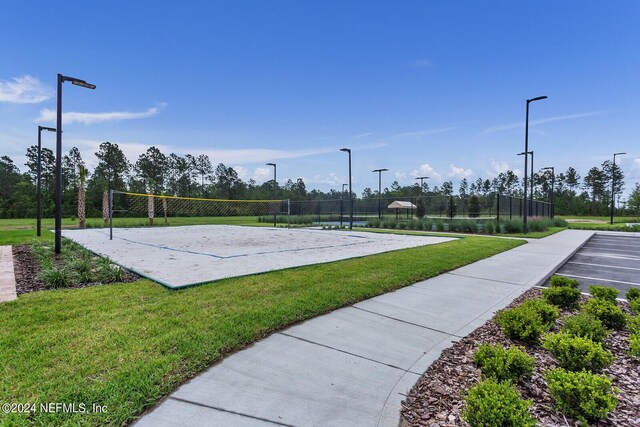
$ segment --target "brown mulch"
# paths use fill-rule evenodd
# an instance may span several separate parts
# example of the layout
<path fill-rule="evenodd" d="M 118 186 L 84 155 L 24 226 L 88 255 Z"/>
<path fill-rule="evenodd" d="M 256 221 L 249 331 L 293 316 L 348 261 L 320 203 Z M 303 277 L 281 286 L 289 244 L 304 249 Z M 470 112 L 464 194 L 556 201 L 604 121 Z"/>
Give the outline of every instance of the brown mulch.
<path fill-rule="evenodd" d="M 433 427 L 456 426 L 469 426 L 461 418 L 466 392 L 481 380 L 481 373 L 473 363 L 473 355 L 477 347 L 483 343 L 500 343 L 505 346 L 520 345 L 507 338 L 495 322 L 495 317 L 483 325 L 442 353 L 439 359 L 433 363 L 413 388 L 402 403 L 401 418 L 401 426 L 422 426 Z M 605 345 L 616 357 L 611 366 L 603 371 L 619 390 L 617 395 L 619 402 L 614 412 L 607 419 L 591 425 L 600 426 L 640 426 L 640 362 L 628 357 L 628 331 L 612 331 L 605 341 Z M 548 392 L 543 371 L 559 366 L 552 355 L 539 345 L 534 347 L 525 347 L 526 353 L 536 358 L 536 365 L 531 378 L 520 383 L 517 387 L 523 398 L 534 401 L 530 411 L 542 426 L 581 426 L 579 422 L 569 418 L 554 409 L 554 403 Z M 527 299 L 540 297 L 541 289 L 531 289 L 515 300 L 507 308 L 517 306 Z M 620 302 L 621 308 L 628 312 L 627 303 Z M 558 330 L 563 320 L 559 319 L 554 331 Z M 570 313 L 563 311 L 562 316 Z"/>
<path fill-rule="evenodd" d="M 29 245 L 13 245 L 12 249 L 14 264 L 14 271 L 16 282 L 16 290 L 18 295 L 36 291 L 40 291 L 49 289 L 37 278 L 40 271 L 40 267 L 37 261 L 33 255 Z M 101 281 L 87 283 L 77 283 L 64 288 L 66 289 L 78 289 L 93 286 L 109 284 Z M 138 280 L 138 276 L 126 270 L 124 279 L 118 283 L 127 282 L 132 282 Z"/>

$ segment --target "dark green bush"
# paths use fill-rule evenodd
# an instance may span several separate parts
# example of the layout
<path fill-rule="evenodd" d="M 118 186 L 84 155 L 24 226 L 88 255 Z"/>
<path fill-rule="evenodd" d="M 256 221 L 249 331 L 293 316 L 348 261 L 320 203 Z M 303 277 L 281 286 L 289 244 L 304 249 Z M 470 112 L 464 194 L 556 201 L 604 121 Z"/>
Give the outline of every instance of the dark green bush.
<path fill-rule="evenodd" d="M 522 220 L 518 219 L 511 219 L 513 220 L 506 221 L 504 224 L 504 232 L 509 234 L 522 233 L 523 229 L 523 224 Z"/>
<path fill-rule="evenodd" d="M 528 223 L 528 230 L 531 232 L 541 232 L 545 231 L 549 228 L 549 224 L 546 222 L 542 220 L 535 219 L 533 220 L 529 220 Z"/>
<path fill-rule="evenodd" d="M 596 342 L 603 342 L 608 334 L 608 332 L 600 320 L 586 313 L 581 313 L 574 316 L 570 316 L 564 319 L 564 325 L 562 331 L 572 336 L 586 338 Z"/>
<path fill-rule="evenodd" d="M 402 230 L 406 229 L 407 227 L 407 223 L 405 222 L 399 222 L 398 224 L 398 228 Z"/>
<path fill-rule="evenodd" d="M 630 332 L 630 334 L 636 334 L 640 335 L 640 317 L 636 316 L 635 316 L 628 318 L 628 328 Z"/>
<path fill-rule="evenodd" d="M 498 381 L 511 381 L 516 382 L 521 378 L 530 376 L 533 370 L 535 360 L 524 351 L 515 347 L 505 349 L 501 344 L 493 345 L 482 344 L 474 354 L 474 362 L 481 370 L 486 378 L 492 378 Z"/>
<path fill-rule="evenodd" d="M 561 367 L 571 371 L 587 370 L 594 371 L 600 371 L 611 364 L 614 358 L 612 354 L 608 351 L 603 349 L 602 344 L 583 337 L 575 337 L 565 333 L 560 333 L 556 334 L 549 334 L 544 338 L 543 347 L 552 353 L 558 360 Z"/>
<path fill-rule="evenodd" d="M 597 375 L 586 371 L 576 372 L 568 372 L 561 368 L 548 371 L 545 376 L 550 393 L 555 402 L 557 408 L 565 414 L 579 420 L 584 424 L 606 418 L 607 414 L 616 408 L 618 401 L 612 391 L 611 381 L 605 375 Z"/>
<path fill-rule="evenodd" d="M 567 287 L 551 287 L 543 290 L 543 297 L 545 301 L 560 308 L 567 309 L 572 309 L 577 307 L 579 298 L 581 294 L 580 290 Z"/>
<path fill-rule="evenodd" d="M 567 287 L 577 289 L 580 287 L 580 283 L 576 280 L 563 276 L 553 275 L 550 280 L 550 287 Z"/>
<path fill-rule="evenodd" d="M 630 300 L 629 303 L 630 308 L 636 315 L 640 315 L 640 299 Z"/>
<path fill-rule="evenodd" d="M 626 316 L 619 307 L 603 299 L 591 298 L 583 306 L 583 311 L 600 320 L 606 328 L 615 329 L 622 329 L 626 324 Z"/>
<path fill-rule="evenodd" d="M 462 222 L 461 227 L 461 231 L 465 232 L 466 233 L 477 233 L 477 228 L 478 230 L 477 224 L 475 221 L 471 220 L 466 220 Z"/>
<path fill-rule="evenodd" d="M 554 324 L 556 320 L 559 316 L 559 311 L 556 307 L 543 301 L 539 299 L 530 299 L 521 304 L 521 307 L 528 308 L 538 313 L 541 317 L 543 324 L 549 328 Z"/>
<path fill-rule="evenodd" d="M 522 399 L 514 386 L 507 382 L 497 382 L 491 379 L 487 379 L 470 389 L 466 398 L 466 406 L 462 413 L 462 418 L 472 427 L 492 427 L 496 426 L 511 427 L 527 427 L 536 425 L 536 421 L 529 413 L 530 401 Z"/>
<path fill-rule="evenodd" d="M 568 227 L 568 224 L 566 220 L 557 218 L 554 218 L 553 221 L 553 226 L 556 227 Z"/>
<path fill-rule="evenodd" d="M 589 291 L 593 297 L 599 299 L 607 301 L 613 304 L 617 304 L 616 299 L 620 291 L 615 288 L 597 285 L 589 285 Z"/>
<path fill-rule="evenodd" d="M 630 288 L 626 293 L 626 298 L 629 302 L 633 301 L 638 300 L 640 299 L 640 289 L 636 288 Z"/>
<path fill-rule="evenodd" d="M 435 223 L 435 229 L 440 232 L 445 231 L 445 225 L 443 221 L 441 220 L 436 220 Z"/>
<path fill-rule="evenodd" d="M 496 228 L 493 222 L 494 221 L 485 221 L 483 225 L 483 233 L 486 234 L 492 235 L 496 233 Z"/>

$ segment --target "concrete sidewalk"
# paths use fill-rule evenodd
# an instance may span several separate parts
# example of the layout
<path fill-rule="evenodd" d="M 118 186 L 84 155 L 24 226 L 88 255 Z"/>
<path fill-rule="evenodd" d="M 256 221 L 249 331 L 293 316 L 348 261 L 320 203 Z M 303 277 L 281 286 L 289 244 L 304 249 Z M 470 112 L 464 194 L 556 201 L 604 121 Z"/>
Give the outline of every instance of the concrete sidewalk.
<path fill-rule="evenodd" d="M 4 246 L 0 246 L 0 302 L 11 301 L 17 299 L 16 286 L 16 282 L 14 272 L 12 248 L 9 244 Z"/>
<path fill-rule="evenodd" d="M 269 425 L 314 426 L 398 426 L 401 399 L 443 350 L 478 327 L 530 287 L 541 284 L 594 234 L 590 231 L 566 230 L 428 280 L 343 308 L 276 333 L 246 349 L 230 356 L 181 387 L 138 421 L 137 426 L 265 426 Z"/>

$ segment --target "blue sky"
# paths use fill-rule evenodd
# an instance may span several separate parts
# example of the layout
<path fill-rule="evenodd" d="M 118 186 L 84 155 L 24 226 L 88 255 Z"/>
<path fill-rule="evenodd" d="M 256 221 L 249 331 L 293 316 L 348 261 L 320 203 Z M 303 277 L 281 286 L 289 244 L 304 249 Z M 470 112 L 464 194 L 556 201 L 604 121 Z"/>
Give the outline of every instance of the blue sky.
<path fill-rule="evenodd" d="M 237 168 L 244 179 L 268 180 L 271 172 L 264 162 L 277 162 L 280 181 L 304 176 L 307 186 L 327 190 L 348 181 L 346 155 L 337 149 L 352 147 L 354 191 L 377 186 L 376 168 L 390 168 L 383 176 L 383 187 L 395 180 L 408 185 L 416 175 L 430 175 L 432 185 L 447 180 L 489 178 L 506 169 L 523 170 L 522 158 L 515 155 L 523 150 L 525 99 L 546 94 L 549 99 L 531 105 L 530 148 L 535 151 L 536 166 L 575 167 L 583 174 L 618 151 L 626 151 L 621 164 L 627 176 L 627 190 L 640 178 L 640 99 L 637 95 L 640 66 L 640 3 L 633 1 L 607 2 L 550 1 L 522 2 L 347 1 L 107 2 L 11 2 L 4 3 L 0 58 L 0 152 L 23 164 L 26 147 L 35 143 L 37 124 L 54 125 L 56 73 L 79 77 L 97 85 L 95 92 L 64 84 L 64 149 L 78 146 L 89 164 L 94 165 L 96 147 L 105 140 L 120 144 L 132 162 L 151 144 L 167 153 L 209 154 L 214 165 L 220 162 Z M 53 135 L 45 135 L 45 145 L 53 146 Z"/>

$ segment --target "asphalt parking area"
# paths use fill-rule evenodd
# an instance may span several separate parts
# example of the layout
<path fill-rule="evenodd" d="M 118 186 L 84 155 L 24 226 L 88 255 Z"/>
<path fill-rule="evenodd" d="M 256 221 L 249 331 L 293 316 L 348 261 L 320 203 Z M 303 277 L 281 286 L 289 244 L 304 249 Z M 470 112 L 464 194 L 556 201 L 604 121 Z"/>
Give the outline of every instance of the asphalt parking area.
<path fill-rule="evenodd" d="M 595 284 L 605 286 L 614 287 L 620 290 L 619 297 L 623 298 L 627 290 L 631 288 L 640 288 L 640 237 L 632 236 L 617 236 L 596 234 L 571 258 L 559 269 L 556 274 L 579 280 L 584 292 L 588 292 L 588 286 Z"/>

